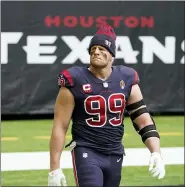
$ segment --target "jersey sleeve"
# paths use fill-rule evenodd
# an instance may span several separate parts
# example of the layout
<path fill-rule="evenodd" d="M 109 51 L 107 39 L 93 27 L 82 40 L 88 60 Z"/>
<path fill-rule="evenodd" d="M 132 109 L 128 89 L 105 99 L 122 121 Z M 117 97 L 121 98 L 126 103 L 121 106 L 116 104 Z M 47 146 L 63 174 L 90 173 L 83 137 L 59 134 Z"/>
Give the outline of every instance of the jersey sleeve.
<path fill-rule="evenodd" d="M 136 72 L 133 68 L 132 84 L 133 85 L 141 83 L 140 82 L 140 81 L 137 71 Z"/>
<path fill-rule="evenodd" d="M 71 90 L 72 89 L 73 89 L 75 85 L 74 81 L 74 77 L 72 75 L 69 70 L 66 69 L 66 70 L 61 71 L 59 75 L 58 76 L 58 86 L 59 88 L 64 87 L 65 87 Z"/>

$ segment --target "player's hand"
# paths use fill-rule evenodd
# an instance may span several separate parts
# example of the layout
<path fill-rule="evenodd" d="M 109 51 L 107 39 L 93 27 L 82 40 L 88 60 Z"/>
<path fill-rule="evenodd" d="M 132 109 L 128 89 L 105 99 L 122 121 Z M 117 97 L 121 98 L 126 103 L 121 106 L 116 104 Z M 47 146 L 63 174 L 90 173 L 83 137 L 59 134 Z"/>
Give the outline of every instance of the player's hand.
<path fill-rule="evenodd" d="M 67 186 L 66 180 L 65 176 L 60 168 L 58 169 L 57 169 L 53 171 L 49 172 L 48 177 L 48 186 L 61 186 L 61 185 L 65 187 Z"/>
<path fill-rule="evenodd" d="M 158 177 L 158 179 L 162 179 L 165 175 L 165 165 L 162 157 L 161 154 L 157 152 L 153 152 L 151 155 L 149 163 L 149 170 L 153 177 Z"/>

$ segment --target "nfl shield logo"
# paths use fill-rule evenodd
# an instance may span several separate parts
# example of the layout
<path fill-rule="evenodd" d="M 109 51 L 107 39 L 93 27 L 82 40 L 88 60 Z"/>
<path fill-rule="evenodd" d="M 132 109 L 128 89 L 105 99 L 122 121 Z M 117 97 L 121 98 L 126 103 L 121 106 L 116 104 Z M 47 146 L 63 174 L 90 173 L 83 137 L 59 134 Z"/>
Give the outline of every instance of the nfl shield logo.
<path fill-rule="evenodd" d="M 83 153 L 83 158 L 87 158 L 88 156 L 88 154 L 87 153 Z"/>

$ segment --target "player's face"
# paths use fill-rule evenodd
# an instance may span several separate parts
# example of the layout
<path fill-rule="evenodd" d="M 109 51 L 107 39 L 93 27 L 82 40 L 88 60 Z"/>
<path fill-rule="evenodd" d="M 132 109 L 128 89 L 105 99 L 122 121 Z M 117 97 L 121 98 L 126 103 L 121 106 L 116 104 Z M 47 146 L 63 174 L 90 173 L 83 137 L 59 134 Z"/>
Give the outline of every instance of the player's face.
<path fill-rule="evenodd" d="M 90 63 L 93 67 L 98 68 L 105 68 L 108 64 L 112 63 L 112 56 L 110 52 L 105 48 L 101 46 L 97 45 L 95 47 L 94 45 L 91 49 L 90 54 Z"/>

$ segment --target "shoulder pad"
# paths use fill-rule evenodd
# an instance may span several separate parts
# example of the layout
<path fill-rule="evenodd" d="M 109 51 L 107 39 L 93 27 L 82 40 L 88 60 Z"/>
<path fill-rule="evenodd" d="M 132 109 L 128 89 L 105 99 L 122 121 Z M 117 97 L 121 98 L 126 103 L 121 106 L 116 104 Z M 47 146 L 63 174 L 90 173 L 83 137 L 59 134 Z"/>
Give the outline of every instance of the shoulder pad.
<path fill-rule="evenodd" d="M 61 87 L 65 87 L 70 88 L 74 87 L 75 83 L 75 79 L 74 68 L 67 68 L 69 69 L 62 70 L 58 76 L 58 86 Z"/>
<path fill-rule="evenodd" d="M 137 71 L 132 68 L 133 72 L 133 85 L 138 84 L 139 84 L 140 81 L 139 78 Z"/>
<path fill-rule="evenodd" d="M 78 66 L 74 66 L 72 67 L 71 67 L 67 69 L 61 71 L 58 77 L 58 86 L 61 87 L 63 86 L 69 88 L 73 88 L 75 86 L 82 75 L 83 73 L 83 67 Z"/>
<path fill-rule="evenodd" d="M 132 85 L 139 84 L 140 81 L 139 78 L 137 71 L 136 71 L 132 68 L 121 65 L 119 67 L 121 71 L 125 75 L 130 79 L 131 79 Z"/>

